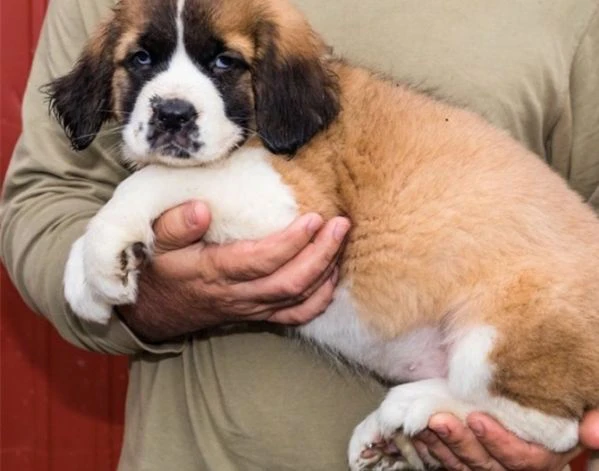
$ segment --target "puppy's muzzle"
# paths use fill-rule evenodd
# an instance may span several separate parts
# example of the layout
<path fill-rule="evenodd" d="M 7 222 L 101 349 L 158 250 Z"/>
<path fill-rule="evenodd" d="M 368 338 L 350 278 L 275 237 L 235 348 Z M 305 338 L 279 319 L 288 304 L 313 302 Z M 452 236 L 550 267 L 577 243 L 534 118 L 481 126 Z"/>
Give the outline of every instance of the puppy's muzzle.
<path fill-rule="evenodd" d="M 195 121 L 198 116 L 197 110 L 190 102 L 180 99 L 169 99 L 155 98 L 152 102 L 152 115 L 149 122 L 148 140 L 153 150 L 159 151 L 163 154 L 180 158 L 188 158 L 201 147 L 201 143 L 197 140 L 199 132 Z"/>

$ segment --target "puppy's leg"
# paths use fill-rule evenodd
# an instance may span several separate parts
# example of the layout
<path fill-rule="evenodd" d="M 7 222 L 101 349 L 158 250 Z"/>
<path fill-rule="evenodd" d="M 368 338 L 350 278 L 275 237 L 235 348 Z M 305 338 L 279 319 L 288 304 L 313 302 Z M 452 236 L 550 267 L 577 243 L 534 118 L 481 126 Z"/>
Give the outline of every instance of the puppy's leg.
<path fill-rule="evenodd" d="M 108 322 L 113 306 L 134 303 L 137 296 L 137 280 L 140 266 L 145 259 L 151 257 L 154 238 L 152 223 L 163 211 L 198 195 L 194 179 L 198 174 L 191 169 L 186 171 L 155 166 L 149 166 L 132 175 L 117 188 L 112 198 L 91 220 L 84 235 L 75 243 L 70 253 L 65 272 L 65 296 L 75 313 L 82 318 L 101 323 Z"/>
<path fill-rule="evenodd" d="M 135 302 L 137 293 L 137 279 L 140 267 L 144 260 L 150 257 L 153 245 L 152 218 L 141 219 L 134 224 L 120 224 L 118 220 L 123 220 L 118 213 L 113 211 L 110 202 L 90 223 L 84 238 L 83 254 L 87 280 L 90 286 L 97 296 L 113 305 L 121 305 Z"/>
<path fill-rule="evenodd" d="M 424 469 L 424 465 L 415 453 L 403 451 L 401 455 L 393 457 L 382 452 L 383 448 L 393 441 L 398 434 L 410 436 L 418 433 L 426 428 L 429 418 L 437 412 L 450 412 L 463 419 L 474 409 L 472 405 L 455 397 L 450 390 L 447 378 L 436 378 L 400 385 L 391 389 L 379 408 L 371 414 L 360 424 L 355 429 L 349 445 L 349 458 L 351 471 L 379 469 L 372 467 L 384 461 L 388 464 L 380 469 L 410 469 L 415 470 Z M 403 467 L 390 467 L 392 458 L 396 458 L 393 465 Z M 409 446 L 413 448 L 408 440 Z"/>
<path fill-rule="evenodd" d="M 508 390 L 507 383 L 498 384 L 496 372 L 504 367 L 490 359 L 500 336 L 493 326 L 478 326 L 464 329 L 451 335 L 452 342 L 449 351 L 449 370 L 447 378 L 438 378 L 401 385 L 391 389 L 381 406 L 356 428 L 350 442 L 349 457 L 352 470 L 372 469 L 373 463 L 381 459 L 382 454 L 376 456 L 370 451 L 381 443 L 387 443 L 399 432 L 411 436 L 425 429 L 431 416 L 441 412 L 448 412 L 463 420 L 473 411 L 485 412 L 497 418 L 504 426 L 523 439 L 541 444 L 554 451 L 563 452 L 575 447 L 578 440 L 578 418 L 544 411 L 527 405 L 540 398 L 527 398 L 522 391 Z M 521 399 L 525 405 L 515 401 L 512 397 Z M 543 397 L 546 391 L 539 391 L 539 397 Z M 497 394 L 500 389 L 505 394 Z"/>
<path fill-rule="evenodd" d="M 381 435 L 377 435 L 377 441 L 365 445 L 359 442 L 359 436 L 369 437 L 373 435 L 367 429 L 378 429 L 378 419 L 374 416 L 379 411 L 375 411 L 357 428 L 350 444 L 349 455 L 354 458 L 350 460 L 350 470 L 355 471 L 393 471 L 404 470 L 421 471 L 425 469 L 425 465 L 418 455 L 410 437 L 402 433 L 396 433 L 392 438 L 385 440 Z M 439 467 L 431 463 L 426 463 L 432 468 Z"/>
<path fill-rule="evenodd" d="M 573 413 L 566 413 L 567 395 L 575 391 L 570 391 L 563 396 L 548 384 L 538 384 L 539 376 L 534 374 L 534 370 L 542 371 L 552 367 L 551 363 L 543 362 L 543 352 L 547 352 L 549 346 L 543 344 L 544 340 L 533 335 L 520 332 L 520 337 L 511 330 L 502 335 L 494 326 L 477 326 L 464 329 L 456 334 L 453 345 L 450 350 L 448 385 L 451 392 L 454 396 L 473 405 L 476 410 L 488 413 L 496 418 L 506 427 L 522 439 L 540 444 L 555 452 L 564 452 L 576 446 L 578 439 L 578 424 L 580 416 Z M 510 350 L 521 356 L 521 364 L 517 366 L 506 358 L 505 354 L 498 354 L 498 345 L 511 345 Z M 518 378 L 518 381 L 511 384 L 501 378 Z M 523 346 L 528 351 L 525 356 Z"/>

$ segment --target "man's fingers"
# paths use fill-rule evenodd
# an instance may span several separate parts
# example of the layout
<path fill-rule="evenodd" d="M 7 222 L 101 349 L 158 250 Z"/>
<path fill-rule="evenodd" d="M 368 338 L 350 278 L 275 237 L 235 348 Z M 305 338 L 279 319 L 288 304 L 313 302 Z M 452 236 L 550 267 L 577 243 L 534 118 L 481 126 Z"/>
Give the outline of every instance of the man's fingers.
<path fill-rule="evenodd" d="M 469 469 L 449 448 L 437 435 L 430 430 L 427 429 L 416 436 L 417 440 L 425 445 L 427 449 L 427 453 L 441 464 L 443 468 L 449 471 L 469 471 Z M 425 461 L 427 455 L 421 450 L 416 449 Z"/>
<path fill-rule="evenodd" d="M 426 466 L 427 468 L 436 469 L 441 468 L 442 466 L 439 460 L 433 457 L 428 447 L 421 439 L 415 438 L 412 442 L 420 458 Z M 436 441 L 440 441 L 437 437 Z"/>
<path fill-rule="evenodd" d="M 557 455 L 540 446 L 526 442 L 508 431 L 496 421 L 484 414 L 474 413 L 469 416 L 467 420 L 468 425 L 473 431 L 476 437 L 488 452 L 492 456 L 506 468 L 512 470 L 536 470 L 559 469 L 576 456 L 579 451 L 575 450 L 570 453 L 562 455 Z M 555 462 L 558 456 L 560 463 Z"/>
<path fill-rule="evenodd" d="M 264 301 L 258 295 L 249 295 L 244 282 L 226 287 L 218 287 L 213 295 L 228 305 L 227 311 L 235 316 L 245 320 L 271 320 L 278 323 L 291 324 L 299 324 L 307 321 L 324 311 L 332 299 L 332 294 L 339 278 L 339 268 L 333 262 L 327 269 L 320 280 L 309 288 L 306 295 L 299 298 L 284 298 L 276 300 L 271 299 Z M 327 283 L 332 283 L 332 287 L 324 287 Z"/>
<path fill-rule="evenodd" d="M 287 229 L 257 241 L 238 241 L 221 245 L 208 245 L 198 244 L 173 254 L 172 264 L 176 264 L 178 268 L 176 275 L 179 278 L 200 278 L 209 283 L 225 280 L 230 283 L 235 283 L 270 275 L 309 244 L 315 233 L 322 226 L 322 219 L 319 215 L 312 213 L 303 216 L 294 221 Z"/>
<path fill-rule="evenodd" d="M 246 296 L 251 295 L 267 303 L 289 298 L 303 301 L 311 292 L 310 287 L 318 286 L 322 279 L 323 274 L 332 268 L 349 228 L 349 221 L 343 218 L 335 218 L 326 224 L 324 228 L 318 233 L 314 241 L 306 247 L 293 259 L 270 276 L 258 279 L 239 286 L 247 291 Z"/>
<path fill-rule="evenodd" d="M 480 443 L 472 431 L 453 415 L 444 413 L 433 416 L 428 423 L 429 427 L 458 460 L 474 471 L 501 471 L 505 469 L 490 455 Z M 443 463 L 447 467 L 451 468 L 447 464 Z"/>
<path fill-rule="evenodd" d="M 471 470 L 476 471 L 528 470 L 533 471 L 560 470 L 581 451 L 577 449 L 563 454 L 552 452 L 539 445 L 529 443 L 519 438 L 504 428 L 501 424 L 484 414 L 474 413 L 469 416 L 467 421 L 469 428 L 465 427 L 458 419 L 448 414 L 437 414 L 429 420 L 429 430 L 418 435 L 417 439 L 426 445 L 428 453 L 439 460 L 445 468 L 451 471 Z M 422 446 L 419 446 L 419 453 L 423 452 Z"/>
<path fill-rule="evenodd" d="M 595 410 L 588 412 L 584 417 L 580 429 L 580 440 L 584 447 L 594 450 L 599 450 L 599 410 Z"/>
<path fill-rule="evenodd" d="M 277 311 L 266 320 L 277 323 L 291 325 L 300 325 L 308 322 L 318 315 L 324 312 L 333 299 L 333 294 L 336 283 L 335 274 L 326 281 L 306 300 L 301 304 Z"/>
<path fill-rule="evenodd" d="M 169 275 L 178 279 L 201 279 L 206 283 L 223 283 L 245 285 L 245 294 L 240 291 L 241 300 L 260 299 L 273 302 L 291 296 L 299 288 L 306 289 L 314 283 L 334 257 L 349 227 L 349 221 L 344 218 L 335 218 L 327 223 L 315 239 L 315 243 L 310 242 L 322 223 L 322 218 L 316 214 L 308 214 L 297 219 L 293 224 L 283 231 L 258 241 L 240 241 L 222 245 L 212 245 L 196 244 L 169 254 L 169 262 L 162 267 Z M 270 276 L 295 257 L 300 258 L 299 266 L 304 268 L 300 274 L 291 273 L 288 278 L 277 277 L 273 284 Z M 315 276 L 306 276 L 306 269 L 317 272 Z M 278 296 L 271 296 L 268 291 L 279 291 Z M 326 233 L 325 242 L 322 241 L 322 232 Z M 256 284 L 259 280 L 264 280 L 261 285 Z"/>
<path fill-rule="evenodd" d="M 204 297 L 215 304 L 215 309 L 239 319 L 254 320 L 271 320 L 278 323 L 295 324 L 306 322 L 325 310 L 330 302 L 338 276 L 336 261 L 350 224 L 347 219 L 338 217 L 331 220 L 319 231 L 323 219 L 314 213 L 300 218 L 286 230 L 276 235 L 257 242 L 237 242 L 221 246 L 197 243 L 180 250 L 171 251 L 153 259 L 152 269 L 163 276 L 191 284 L 193 290 L 204 293 Z M 267 275 L 245 281 L 244 277 L 262 275 Z"/>
<path fill-rule="evenodd" d="M 214 252 L 213 263 L 219 273 L 225 273 L 232 281 L 245 281 L 252 280 L 270 275 L 292 259 L 308 245 L 318 230 L 322 227 L 323 221 L 320 215 L 313 213 L 309 213 L 297 219 L 284 230 L 257 241 L 244 241 L 230 245 L 230 251 L 220 253 Z"/>
<path fill-rule="evenodd" d="M 209 208 L 204 203 L 197 201 L 190 201 L 169 210 L 162 214 L 155 222 L 153 227 L 155 235 L 155 253 L 160 254 L 165 252 L 184 248 L 197 241 L 203 236 L 209 227 L 211 218 Z"/>

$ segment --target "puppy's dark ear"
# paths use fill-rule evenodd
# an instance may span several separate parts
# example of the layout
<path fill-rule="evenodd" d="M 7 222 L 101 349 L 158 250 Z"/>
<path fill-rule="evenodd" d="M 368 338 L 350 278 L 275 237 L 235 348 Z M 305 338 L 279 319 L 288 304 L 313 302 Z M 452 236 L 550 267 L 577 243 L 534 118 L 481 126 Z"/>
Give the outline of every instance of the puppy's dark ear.
<path fill-rule="evenodd" d="M 265 146 L 272 152 L 278 154 L 293 154 L 317 133 L 326 128 L 337 115 L 339 111 L 338 89 L 336 77 L 326 68 L 317 48 L 306 53 L 307 47 L 296 51 L 288 46 L 284 52 L 279 39 L 281 35 L 271 31 L 269 35 L 264 33 L 266 46 L 256 64 L 253 76 L 257 130 Z"/>
<path fill-rule="evenodd" d="M 47 95 L 50 109 L 62 125 L 75 150 L 82 150 L 88 147 L 97 135 L 103 123 L 111 117 L 112 88 L 111 84 L 114 72 L 113 50 L 116 39 L 115 27 L 106 24 L 88 44 L 72 71 L 68 74 L 42 87 L 42 92 Z"/>

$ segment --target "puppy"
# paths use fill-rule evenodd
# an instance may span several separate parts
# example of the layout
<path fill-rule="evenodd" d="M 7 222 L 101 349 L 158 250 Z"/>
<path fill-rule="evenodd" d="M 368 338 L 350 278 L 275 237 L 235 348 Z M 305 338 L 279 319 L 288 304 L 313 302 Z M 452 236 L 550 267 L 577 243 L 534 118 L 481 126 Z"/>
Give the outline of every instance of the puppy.
<path fill-rule="evenodd" d="M 327 218 L 346 214 L 353 222 L 341 266 L 341 279 L 334 303 L 323 315 L 297 330 L 300 334 L 337 352 L 396 384 L 379 408 L 356 427 L 348 449 L 351 470 L 423 468 L 407 438 L 426 428 L 430 415 L 444 411 L 463 418 L 473 410 L 488 412 L 521 437 L 561 453 L 578 443 L 577 426 L 584 411 L 599 406 L 599 224 L 596 215 L 540 159 L 469 111 L 455 108 L 334 57 L 299 12 L 284 0 L 123 0 L 90 42 L 72 72 L 49 85 L 50 104 L 77 151 L 88 147 L 106 120 L 115 119 L 123 126 L 123 158 L 138 169 L 116 189 L 113 197 L 90 222 L 85 234 L 74 244 L 65 271 L 65 296 L 76 314 L 91 321 L 107 322 L 113 306 L 135 302 L 141 249 L 152 252 L 152 221 L 168 208 L 192 198 L 203 198 L 212 210 L 212 224 L 204 239 L 214 243 L 259 238 L 283 228 L 301 213 L 314 210 Z M 384 454 L 394 440 L 402 453 Z"/>

